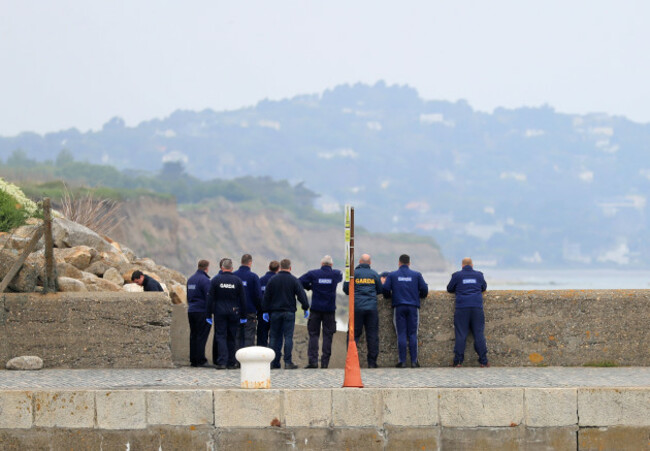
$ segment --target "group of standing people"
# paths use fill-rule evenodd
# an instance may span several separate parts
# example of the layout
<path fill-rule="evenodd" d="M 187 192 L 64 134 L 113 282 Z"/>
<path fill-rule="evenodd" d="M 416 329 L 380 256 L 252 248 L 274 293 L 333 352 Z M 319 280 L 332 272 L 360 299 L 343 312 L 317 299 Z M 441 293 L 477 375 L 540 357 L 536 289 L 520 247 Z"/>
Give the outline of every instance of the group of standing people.
<path fill-rule="evenodd" d="M 309 271 L 299 278 L 291 274 L 291 260 L 270 261 L 268 272 L 260 278 L 251 269 L 253 260 L 251 254 L 243 254 L 240 267 L 235 271 L 230 258 L 220 260 L 218 274 L 211 279 L 208 275 L 209 265 L 208 260 L 199 260 L 197 272 L 189 278 L 187 283 L 188 315 L 190 327 L 190 363 L 196 367 L 211 367 L 205 356 L 205 347 L 212 325 L 214 326 L 213 361 L 217 369 L 231 369 L 240 368 L 234 354 L 239 348 L 254 345 L 271 347 L 276 354 L 270 368 L 278 369 L 283 358 L 285 370 L 298 368 L 292 360 L 293 337 L 297 304 L 301 306 L 308 323 L 309 340 L 307 368 L 319 368 L 319 340 L 322 332 L 322 347 L 320 355 L 320 368 L 327 368 L 330 360 L 333 336 L 336 331 L 336 286 L 344 279 L 341 271 L 334 269 L 332 259 L 328 254 L 322 258 L 320 268 Z M 363 253 L 354 272 L 354 290 L 355 294 L 354 327 L 357 346 L 364 329 L 366 333 L 368 368 L 377 368 L 379 344 L 378 294 L 391 299 L 398 346 L 398 368 L 407 368 L 407 350 L 412 368 L 420 367 L 418 356 L 419 301 L 428 295 L 428 286 L 421 273 L 410 269 L 410 257 L 404 254 L 399 257 L 399 266 L 396 271 L 379 274 L 371 268 L 371 256 Z M 482 293 L 487 287 L 482 272 L 474 271 L 471 259 L 465 258 L 461 270 L 453 274 L 446 290 L 456 294 L 454 366 L 460 367 L 464 359 L 465 342 L 470 330 L 475 338 L 475 347 L 482 367 L 489 366 L 485 338 Z M 349 281 L 343 283 L 343 291 L 349 295 Z M 305 290 L 312 290 L 311 307 Z"/>

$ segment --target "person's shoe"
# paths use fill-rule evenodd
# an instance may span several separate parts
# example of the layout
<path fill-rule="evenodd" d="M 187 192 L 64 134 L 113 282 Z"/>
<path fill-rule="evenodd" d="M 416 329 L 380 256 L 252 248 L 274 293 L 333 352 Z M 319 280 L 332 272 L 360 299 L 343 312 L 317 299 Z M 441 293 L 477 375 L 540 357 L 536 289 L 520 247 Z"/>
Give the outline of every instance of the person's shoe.
<path fill-rule="evenodd" d="M 284 368 L 288 370 L 291 369 L 296 369 L 299 367 L 295 364 L 290 362 L 291 363 L 285 363 L 285 364 Z"/>
<path fill-rule="evenodd" d="M 203 363 L 199 365 L 197 365 L 194 367 L 201 368 L 213 368 L 213 365 L 206 361 L 206 362 Z"/>
<path fill-rule="evenodd" d="M 420 365 L 418 361 L 414 361 L 416 362 L 412 362 L 411 365 L 412 368 L 420 368 Z"/>
<path fill-rule="evenodd" d="M 239 369 L 240 368 L 240 364 L 238 363 L 233 365 L 228 365 L 227 368 L 229 370 Z"/>
<path fill-rule="evenodd" d="M 451 366 L 457 368 L 458 368 L 462 367 L 462 363 L 458 362 L 453 362 Z"/>
<path fill-rule="evenodd" d="M 373 369 L 378 368 L 378 365 L 375 363 L 369 363 L 368 366 L 369 369 Z"/>
<path fill-rule="evenodd" d="M 482 368 L 489 368 L 490 366 L 489 361 L 488 363 L 482 364 L 479 366 Z"/>
<path fill-rule="evenodd" d="M 271 365 L 271 370 L 281 369 L 281 366 L 279 365 Z"/>
<path fill-rule="evenodd" d="M 326 369 L 328 368 L 328 364 L 321 364 L 321 369 Z"/>
<path fill-rule="evenodd" d="M 394 366 L 397 368 L 405 368 L 407 367 L 405 363 L 403 362 L 399 362 Z"/>
<path fill-rule="evenodd" d="M 217 365 L 216 364 L 215 369 L 220 370 L 225 370 L 227 368 L 226 365 Z"/>
<path fill-rule="evenodd" d="M 316 364 L 311 364 L 311 363 L 304 367 L 307 369 L 317 369 L 318 367 L 318 365 Z"/>

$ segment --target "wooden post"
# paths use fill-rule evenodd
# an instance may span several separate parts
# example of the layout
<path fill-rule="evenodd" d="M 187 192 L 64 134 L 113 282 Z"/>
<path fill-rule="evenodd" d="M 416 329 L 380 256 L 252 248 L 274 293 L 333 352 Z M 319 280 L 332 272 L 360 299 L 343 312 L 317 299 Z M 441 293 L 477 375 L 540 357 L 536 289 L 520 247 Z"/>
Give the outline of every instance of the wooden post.
<path fill-rule="evenodd" d="M 45 279 L 43 289 L 43 293 L 54 292 L 58 291 L 58 287 L 56 274 L 56 270 L 54 264 L 53 249 L 52 226 L 51 209 L 50 198 L 44 198 L 43 201 L 44 228 L 45 246 Z"/>

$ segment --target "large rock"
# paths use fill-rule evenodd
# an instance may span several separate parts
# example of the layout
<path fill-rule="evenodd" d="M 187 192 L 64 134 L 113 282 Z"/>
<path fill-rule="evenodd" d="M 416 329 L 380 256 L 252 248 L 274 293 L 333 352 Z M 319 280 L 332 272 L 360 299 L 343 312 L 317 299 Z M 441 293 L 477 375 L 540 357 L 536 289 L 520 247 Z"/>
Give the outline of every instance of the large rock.
<path fill-rule="evenodd" d="M 122 276 L 116 268 L 110 268 L 105 271 L 102 278 L 113 283 L 119 286 L 120 286 L 124 285 L 124 280 Z"/>
<path fill-rule="evenodd" d="M 71 264 L 81 270 L 85 270 L 90 264 L 94 256 L 97 255 L 97 251 L 93 248 L 85 245 L 80 245 L 75 247 L 60 249 L 55 249 L 54 252 L 57 257 L 61 258 L 66 262 Z"/>
<path fill-rule="evenodd" d="M 20 251 L 24 249 L 32 238 L 33 235 L 40 225 L 41 224 L 35 224 L 31 225 L 26 225 L 19 227 L 8 233 L 0 233 L 0 247 L 7 249 L 14 249 Z M 42 236 L 41 239 L 38 241 L 34 250 L 38 250 L 44 248 L 44 242 Z"/>
<path fill-rule="evenodd" d="M 183 274 L 179 272 L 160 265 L 156 265 L 155 273 L 160 275 L 163 280 L 164 281 L 169 284 L 173 282 L 183 285 L 186 285 L 187 279 Z"/>
<path fill-rule="evenodd" d="M 54 245 L 59 248 L 73 247 L 83 245 L 91 247 L 101 252 L 110 252 L 116 250 L 113 246 L 95 232 L 85 226 L 63 218 L 57 218 L 53 220 L 52 230 Z"/>
<path fill-rule="evenodd" d="M 121 285 L 119 285 L 103 278 L 95 278 L 91 284 L 99 290 L 96 291 L 111 291 L 115 292 L 117 291 L 121 291 Z M 88 289 L 89 284 L 86 284 Z"/>
<path fill-rule="evenodd" d="M 122 291 L 134 293 L 139 292 L 144 292 L 143 287 L 142 287 L 135 283 L 125 283 L 123 287 L 122 286 Z"/>
<path fill-rule="evenodd" d="M 72 278 L 76 279 L 80 279 L 82 276 L 82 271 L 76 267 L 69 263 L 65 262 L 61 262 L 56 265 L 57 269 L 57 275 L 59 276 Z"/>
<path fill-rule="evenodd" d="M 39 370 L 43 368 L 43 361 L 40 357 L 36 356 L 21 356 L 13 358 L 6 363 L 6 369 L 11 370 Z"/>
<path fill-rule="evenodd" d="M 123 253 L 130 263 L 134 262 L 136 259 L 137 258 L 135 254 L 130 248 L 123 246 L 121 248 L 122 253 Z"/>
<path fill-rule="evenodd" d="M 12 280 L 8 287 L 11 290 L 18 292 L 34 292 L 37 282 L 38 276 L 38 272 L 33 264 L 25 261 L 17 275 Z M 14 264 L 18 260 L 19 255 L 16 251 L 4 250 L 0 252 L 0 280 L 3 280 Z"/>
<path fill-rule="evenodd" d="M 59 277 L 57 278 L 59 289 L 59 291 L 66 292 L 85 292 L 89 291 L 86 286 L 82 281 L 68 277 Z"/>
<path fill-rule="evenodd" d="M 186 288 L 184 285 L 172 283 L 170 286 L 169 293 L 173 304 L 187 304 L 187 297 Z"/>
<path fill-rule="evenodd" d="M 105 273 L 105 272 L 111 267 L 102 260 L 98 260 L 94 262 L 89 266 L 89 267 L 84 270 L 97 276 L 102 277 Z"/>

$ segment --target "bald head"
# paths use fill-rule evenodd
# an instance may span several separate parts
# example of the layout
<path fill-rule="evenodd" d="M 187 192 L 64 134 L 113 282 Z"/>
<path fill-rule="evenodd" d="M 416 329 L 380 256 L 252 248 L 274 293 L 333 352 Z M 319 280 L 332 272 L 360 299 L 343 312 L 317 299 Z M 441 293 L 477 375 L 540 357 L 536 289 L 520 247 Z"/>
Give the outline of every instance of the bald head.
<path fill-rule="evenodd" d="M 473 262 L 471 258 L 467 257 L 462 259 L 462 267 L 468 266 L 468 265 L 473 267 Z"/>
<path fill-rule="evenodd" d="M 371 263 L 371 256 L 368 254 L 362 254 L 359 260 L 359 264 L 366 264 L 370 265 Z"/>

